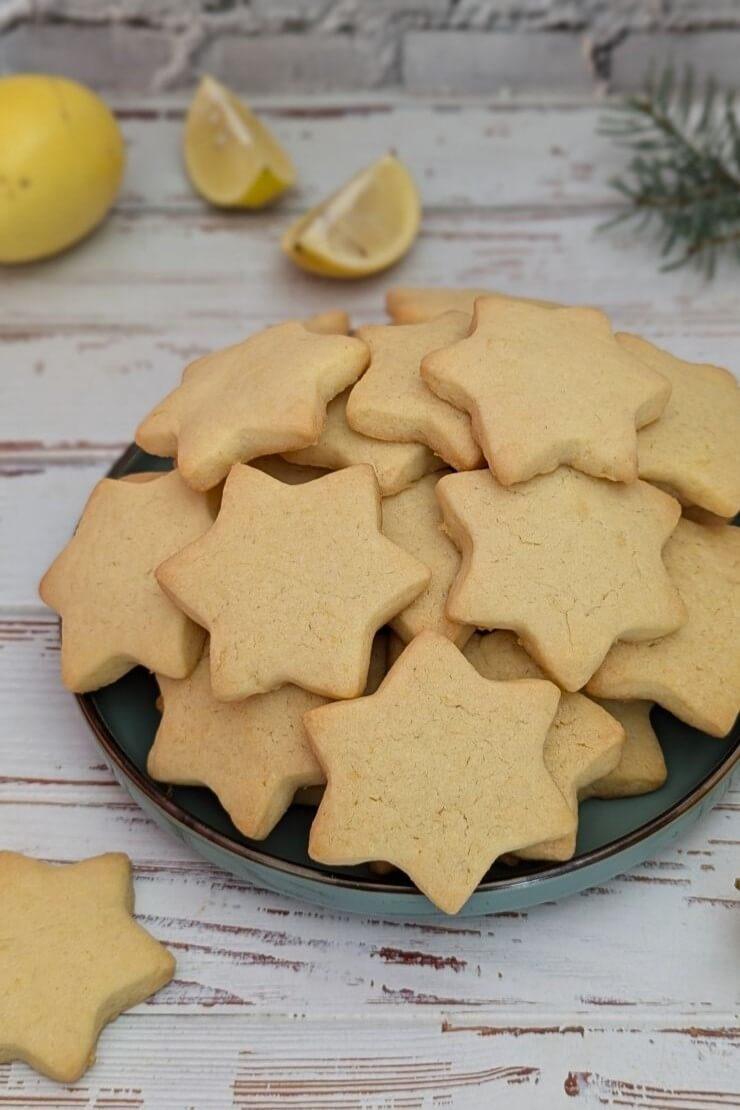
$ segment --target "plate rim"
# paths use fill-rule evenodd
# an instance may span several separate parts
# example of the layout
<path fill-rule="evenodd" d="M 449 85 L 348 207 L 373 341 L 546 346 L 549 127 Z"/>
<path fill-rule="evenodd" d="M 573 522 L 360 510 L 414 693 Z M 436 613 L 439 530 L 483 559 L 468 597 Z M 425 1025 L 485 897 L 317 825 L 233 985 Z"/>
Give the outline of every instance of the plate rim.
<path fill-rule="evenodd" d="M 425 898 L 413 884 L 390 884 L 328 873 L 277 858 L 263 851 L 243 844 L 203 823 L 170 798 L 163 787 L 139 769 L 121 747 L 100 713 L 91 693 L 74 694 L 82 713 L 103 751 L 125 777 L 171 820 L 225 851 L 253 863 L 318 884 L 393 896 Z M 556 880 L 583 870 L 620 854 L 663 830 L 696 806 L 732 771 L 740 758 L 740 733 L 721 762 L 690 791 L 662 813 L 602 846 L 554 866 L 542 866 L 527 874 L 495 879 L 478 884 L 473 894 L 521 890 L 545 880 Z M 140 455 L 146 454 L 133 442 L 119 457 L 107 472 L 106 477 L 116 478 Z"/>

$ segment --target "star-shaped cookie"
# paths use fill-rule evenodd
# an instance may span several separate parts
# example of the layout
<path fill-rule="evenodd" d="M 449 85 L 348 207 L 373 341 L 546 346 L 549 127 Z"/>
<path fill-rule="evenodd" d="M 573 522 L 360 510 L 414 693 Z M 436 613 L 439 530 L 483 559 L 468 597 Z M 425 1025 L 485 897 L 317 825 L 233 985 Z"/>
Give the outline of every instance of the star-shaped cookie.
<path fill-rule="evenodd" d="M 347 335 L 350 331 L 350 320 L 348 314 L 342 309 L 330 309 L 313 315 L 305 319 L 304 323 L 308 330 L 320 334 L 336 334 Z"/>
<path fill-rule="evenodd" d="M 448 596 L 447 614 L 450 619 L 489 629 L 509 629 L 516 632 L 529 654 L 567 691 L 579 690 L 597 669 L 615 640 L 649 640 L 675 631 L 685 619 L 685 609 L 661 559 L 662 548 L 679 520 L 680 506 L 673 498 L 642 481 L 626 485 L 600 481 L 563 466 L 555 472 L 510 488 L 501 485 L 489 470 L 447 475 L 435 487 L 448 533 L 462 553 L 462 568 Z"/>
<path fill-rule="evenodd" d="M 501 484 L 510 485 L 567 464 L 594 476 L 630 483 L 637 478 L 637 429 L 660 416 L 670 395 L 670 382 L 618 344 L 605 314 L 594 308 L 547 308 L 510 299 L 485 297 L 477 300 L 470 337 L 425 356 L 421 368 L 422 378 L 437 395 L 471 414 L 474 436 Z"/>
<path fill-rule="evenodd" d="M 469 331 L 470 317 L 462 313 L 449 312 L 428 322 L 412 325 L 368 326 L 358 329 L 358 335 L 366 342 L 371 354 L 370 365 L 364 376 L 351 391 L 347 408 L 347 418 L 351 426 L 365 435 L 387 440 L 424 444 L 457 469 L 473 469 L 483 464 L 482 452 L 473 437 L 469 416 L 435 395 L 422 380 L 420 372 L 421 359 L 427 354 L 463 338 Z"/>
<path fill-rule="evenodd" d="M 529 298 L 511 297 L 480 288 L 468 287 L 457 288 L 441 287 L 398 287 L 389 288 L 386 298 L 386 310 L 395 324 L 412 324 L 424 322 L 451 310 L 466 313 L 468 318 L 472 315 L 476 299 L 485 296 L 497 296 L 547 307 L 557 307 L 555 302 Z"/>
<path fill-rule="evenodd" d="M 210 532 L 158 568 L 157 577 L 164 589 L 191 617 L 210 631 L 211 684 L 218 700 L 238 700 L 291 683 L 327 697 L 352 698 L 364 691 L 374 633 L 422 592 L 431 575 L 427 568 L 383 536 L 380 529 L 380 497 L 374 472 L 370 466 L 350 467 L 302 485 L 289 486 L 252 467 L 236 464 L 225 483 L 220 513 Z"/>
<path fill-rule="evenodd" d="M 139 1003 L 169 982 L 176 966 L 169 952 L 133 920 L 134 897 L 130 862 L 124 854 L 111 853 L 59 867 L 6 850 L 0 853 L 0 1064 L 20 1059 L 48 1077 L 63 1083 L 75 1083 L 95 1060 L 95 1046 L 102 1028 L 123 1011 Z"/>
<path fill-rule="evenodd" d="M 136 432 L 136 443 L 151 454 L 176 457 L 184 479 L 195 489 L 206 490 L 221 482 L 235 462 L 306 447 L 319 441 L 329 401 L 359 378 L 370 357 L 364 342 L 344 335 L 316 333 L 297 320 L 267 328 L 239 344 L 207 355 L 186 368 L 181 384 L 150 412 Z"/>
<path fill-rule="evenodd" d="M 544 747 L 544 761 L 547 769 L 566 800 L 577 822 L 579 801 L 592 785 L 618 766 L 625 745 L 625 733 L 621 724 L 595 702 L 579 693 L 563 693 L 555 717 L 547 735 Z M 497 631 L 471 641 L 464 653 L 483 677 L 499 681 L 547 677 L 510 632 Z M 522 849 L 515 854 L 521 858 L 543 860 L 568 860 L 574 855 L 576 844 L 576 828 L 566 836 Z"/>
<path fill-rule="evenodd" d="M 581 797 L 593 797 L 605 799 L 642 795 L 659 789 L 667 780 L 667 768 L 660 743 L 651 723 L 650 714 L 653 703 L 646 701 L 620 701 L 599 699 L 598 703 L 623 726 L 625 733 L 625 742 L 619 762 L 613 770 L 584 789 Z"/>
<path fill-rule="evenodd" d="M 388 538 L 425 564 L 431 570 L 431 579 L 426 589 L 405 609 L 390 621 L 391 628 L 406 642 L 425 629 L 431 629 L 445 635 L 461 648 L 473 633 L 473 627 L 452 621 L 446 616 L 445 607 L 449 590 L 460 568 L 460 554 L 443 530 L 441 512 L 435 494 L 435 488 L 439 479 L 438 474 L 430 474 L 395 496 L 384 498 L 382 505 L 383 532 Z"/>
<path fill-rule="evenodd" d="M 394 495 L 425 474 L 443 467 L 444 461 L 419 442 L 384 442 L 359 433 L 349 426 L 346 415 L 349 391 L 345 391 L 328 405 L 326 422 L 321 437 L 316 444 L 296 452 L 285 453 L 284 458 L 292 463 L 336 470 L 353 465 L 368 464 L 374 468 L 382 496 Z"/>
<path fill-rule="evenodd" d="M 672 635 L 643 644 L 616 644 L 587 686 L 588 692 L 603 698 L 654 700 L 685 723 L 719 738 L 732 730 L 740 705 L 740 529 L 730 526 L 708 528 L 683 518 L 664 550 L 665 565 L 687 608 L 688 620 Z"/>
<path fill-rule="evenodd" d="M 447 638 L 428 630 L 416 637 L 399 658 L 374 696 L 309 710 L 304 719 L 313 746 L 327 777 L 326 791 L 311 829 L 308 854 L 319 862 L 334 866 L 383 859 L 402 869 L 442 911 L 453 914 L 462 907 L 495 859 L 503 853 L 568 834 L 573 828 L 573 814 L 544 766 L 543 746 L 559 702 L 559 690 L 549 682 L 496 683 L 482 678 Z"/>
<path fill-rule="evenodd" d="M 661 374 L 671 383 L 672 391 L 667 405 L 659 420 L 642 429 L 638 435 L 638 464 L 640 477 L 669 486 L 684 503 L 698 506 L 721 517 L 732 518 L 740 509 L 740 390 L 732 374 L 716 366 L 683 361 L 637 336 L 624 333 L 616 335 L 620 345 L 627 351 Z"/>
<path fill-rule="evenodd" d="M 234 702 L 216 701 L 211 690 L 209 660 L 206 654 L 190 677 L 180 681 L 157 676 L 163 700 L 163 716 L 147 761 L 148 773 L 155 779 L 173 784 L 206 786 L 214 792 L 240 832 L 254 840 L 266 837 L 284 814 L 298 789 L 323 784 L 323 775 L 309 745 L 302 718 L 304 712 L 325 703 L 327 699 L 292 685 Z"/>
<path fill-rule="evenodd" d="M 62 617 L 62 678 L 68 689 L 82 693 L 113 682 L 139 664 L 172 677 L 184 677 L 195 667 L 203 648 L 204 634 L 160 589 L 153 573 L 158 564 L 204 533 L 214 521 L 215 509 L 213 497 L 195 492 L 182 481 L 177 470 L 164 474 L 134 475 L 131 480 L 102 479 L 94 488 L 72 539 L 53 563 L 40 583 L 40 598 Z"/>

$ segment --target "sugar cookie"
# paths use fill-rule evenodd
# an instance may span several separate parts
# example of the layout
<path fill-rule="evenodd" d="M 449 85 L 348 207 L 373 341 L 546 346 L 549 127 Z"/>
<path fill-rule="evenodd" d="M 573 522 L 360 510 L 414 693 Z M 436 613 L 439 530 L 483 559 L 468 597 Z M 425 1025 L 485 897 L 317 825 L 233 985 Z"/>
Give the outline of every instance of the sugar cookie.
<path fill-rule="evenodd" d="M 425 356 L 421 365 L 421 377 L 437 395 L 471 414 L 473 434 L 499 481 L 507 486 L 567 464 L 591 475 L 629 483 L 637 478 L 637 428 L 655 420 L 664 409 L 671 390 L 667 379 L 628 352 L 614 337 L 606 314 L 592 308 L 545 308 L 508 299 L 484 297 L 477 300 L 470 337 Z"/>
<path fill-rule="evenodd" d="M 162 592 L 153 574 L 157 565 L 207 531 L 216 515 L 213 498 L 192 491 L 176 472 L 132 476 L 136 481 L 103 479 L 94 487 L 74 535 L 40 582 L 40 597 L 62 617 L 62 678 L 68 689 L 82 693 L 113 682 L 139 664 L 174 678 L 184 677 L 194 668 L 203 649 L 204 633 Z"/>
<path fill-rule="evenodd" d="M 326 422 L 321 437 L 317 443 L 300 451 L 285 453 L 285 459 L 294 464 L 337 470 L 351 465 L 366 464 L 373 466 L 383 496 L 395 494 L 429 472 L 442 468 L 445 462 L 420 443 L 402 442 L 384 442 L 359 433 L 348 425 L 346 415 L 349 391 L 345 391 L 328 405 Z"/>
<path fill-rule="evenodd" d="M 148 773 L 157 780 L 180 785 L 203 785 L 213 790 L 238 830 L 248 837 L 260 840 L 268 835 L 286 811 L 298 789 L 323 784 L 323 774 L 313 754 L 301 718 L 305 711 L 325 703 L 326 699 L 292 685 L 234 702 L 219 702 L 212 696 L 209 661 L 206 654 L 190 676 L 180 681 L 157 676 L 163 702 L 163 716 L 147 761 Z"/>
<path fill-rule="evenodd" d="M 420 594 L 431 577 L 428 569 L 382 535 L 380 528 L 380 496 L 372 467 L 351 467 L 296 487 L 281 483 L 252 467 L 235 465 L 225 483 L 221 510 L 215 524 L 201 539 L 158 568 L 157 577 L 164 589 L 191 617 L 211 632 L 211 678 L 214 695 L 221 700 L 238 700 L 291 683 L 327 697 L 357 697 L 366 684 L 373 637 L 378 629 Z"/>
<path fill-rule="evenodd" d="M 327 787 L 310 832 L 309 855 L 319 862 L 335 866 L 382 859 L 402 869 L 441 910 L 453 914 L 461 908 L 498 855 L 567 834 L 573 829 L 573 815 L 543 764 L 543 746 L 559 702 L 559 691 L 549 682 L 526 680 L 515 683 L 498 683 L 483 679 L 448 639 L 428 630 L 411 642 L 373 696 L 309 710 L 304 719 L 313 746 L 327 777 Z"/>
<path fill-rule="evenodd" d="M 170 953 L 133 919 L 134 899 L 130 860 L 121 853 L 110 853 L 59 867 L 6 850 L 0 853 L 0 1064 L 20 1059 L 46 1076 L 65 1084 L 75 1083 L 94 1062 L 96 1041 L 103 1027 L 124 1011 L 146 999 L 170 981 L 176 965 Z"/>
<path fill-rule="evenodd" d="M 429 322 L 413 325 L 368 326 L 358 329 L 358 335 L 367 343 L 371 356 L 369 368 L 350 393 L 346 416 L 351 426 L 365 435 L 387 440 L 424 444 L 457 469 L 473 469 L 483 464 L 483 455 L 473 436 L 469 416 L 435 395 L 422 380 L 420 372 L 421 359 L 427 354 L 463 338 L 469 332 L 470 318 L 463 313 L 449 312 Z"/>
<path fill-rule="evenodd" d="M 405 609 L 390 621 L 391 627 L 406 643 L 425 628 L 437 631 L 462 647 L 472 634 L 474 627 L 452 621 L 446 616 L 445 607 L 449 590 L 460 568 L 460 556 L 455 546 L 444 532 L 441 512 L 435 494 L 435 488 L 440 476 L 432 474 L 418 481 L 397 495 L 385 498 L 382 504 L 382 525 L 384 534 L 392 541 L 406 550 L 430 569 L 431 579 L 426 589 Z"/>
<path fill-rule="evenodd" d="M 583 792 L 583 797 L 593 797 L 605 799 L 642 795 L 659 789 L 667 780 L 667 769 L 661 745 L 650 721 L 650 713 L 653 703 L 645 701 L 622 701 L 598 699 L 598 703 L 623 726 L 625 733 L 625 742 L 620 760 L 616 767 L 602 778 L 589 785 Z"/>
<path fill-rule="evenodd" d="M 669 485 L 683 501 L 727 518 L 733 517 L 740 509 L 740 391 L 732 374 L 715 366 L 684 361 L 635 335 L 620 333 L 616 338 L 624 349 L 664 376 L 672 385 L 671 395 L 661 418 L 640 431 L 638 438 L 638 464 L 640 477 Z"/>
<path fill-rule="evenodd" d="M 353 337 L 314 333 L 297 320 L 269 327 L 236 345 L 209 354 L 186 367 L 181 384 L 154 408 L 139 426 L 135 442 L 150 454 L 176 457 L 183 477 L 194 488 L 205 491 L 224 479 L 233 463 L 310 446 L 320 439 L 328 402 L 360 377 L 370 357 L 365 344 Z"/>
<path fill-rule="evenodd" d="M 463 312 L 469 317 L 472 315 L 476 298 L 486 296 L 494 296 L 539 305 L 543 307 L 558 307 L 555 302 L 529 298 L 509 296 L 478 288 L 416 287 L 392 287 L 386 295 L 386 306 L 389 315 L 396 324 L 414 324 L 429 320 L 445 312 L 452 310 Z"/>
<path fill-rule="evenodd" d="M 615 639 L 648 640 L 673 632 L 686 618 L 685 608 L 662 563 L 661 550 L 680 517 L 680 505 L 666 494 L 641 481 L 626 485 L 601 481 L 565 467 L 512 488 L 503 487 L 488 470 L 441 477 L 436 488 L 448 532 L 462 553 L 462 567 L 447 600 L 448 618 L 488 629 L 514 630 L 535 660 L 567 691 L 580 690 L 601 663 Z"/>
<path fill-rule="evenodd" d="M 707 528 L 683 518 L 664 550 L 665 565 L 687 608 L 688 620 L 672 635 L 643 644 L 616 644 L 588 684 L 587 691 L 599 697 L 618 699 L 648 699 L 658 702 L 677 717 L 700 730 L 721 738 L 732 729 L 740 706 L 740 531 L 732 526 Z"/>
<path fill-rule="evenodd" d="M 625 743 L 625 733 L 621 724 L 605 710 L 590 699 L 578 693 L 563 693 L 555 717 L 547 735 L 543 752 L 545 765 L 567 802 L 577 822 L 579 799 L 585 796 L 590 787 L 618 766 Z M 465 654 L 483 677 L 499 681 L 546 677 L 510 632 L 498 631 L 474 639 Z M 566 836 L 517 851 L 517 857 L 528 859 L 567 860 L 573 856 L 576 844 L 576 828 Z"/>

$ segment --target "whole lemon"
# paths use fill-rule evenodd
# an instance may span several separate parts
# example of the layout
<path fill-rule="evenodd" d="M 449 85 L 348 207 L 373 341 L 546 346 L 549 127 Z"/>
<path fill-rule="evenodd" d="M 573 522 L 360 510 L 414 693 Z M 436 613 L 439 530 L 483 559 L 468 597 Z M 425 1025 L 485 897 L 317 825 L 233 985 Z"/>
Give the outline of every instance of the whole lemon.
<path fill-rule="evenodd" d="M 125 162 L 125 150 L 122 135 L 112 113 L 99 97 L 77 82 L 53 76 L 26 74 L 0 78 L 0 263 L 24 262 L 53 255 L 87 235 L 105 217 L 119 189 Z"/>

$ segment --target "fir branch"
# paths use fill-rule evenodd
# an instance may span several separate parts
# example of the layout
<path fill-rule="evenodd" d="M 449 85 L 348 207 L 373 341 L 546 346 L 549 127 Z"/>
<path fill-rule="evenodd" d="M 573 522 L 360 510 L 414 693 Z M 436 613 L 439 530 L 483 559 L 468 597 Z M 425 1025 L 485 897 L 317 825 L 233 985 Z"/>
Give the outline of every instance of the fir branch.
<path fill-rule="evenodd" d="M 606 227 L 636 217 L 640 227 L 657 226 L 664 271 L 692 262 L 711 278 L 720 253 L 740 261 L 740 127 L 733 92 L 721 94 L 710 78 L 697 101 L 693 72 L 688 68 L 679 81 L 670 66 L 658 78 L 651 74 L 644 92 L 613 106 L 603 120 L 599 131 L 633 153 L 625 173 L 609 182 L 625 199 L 625 207 Z"/>

